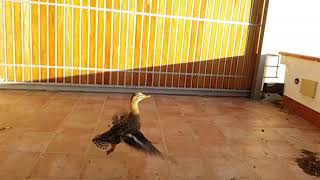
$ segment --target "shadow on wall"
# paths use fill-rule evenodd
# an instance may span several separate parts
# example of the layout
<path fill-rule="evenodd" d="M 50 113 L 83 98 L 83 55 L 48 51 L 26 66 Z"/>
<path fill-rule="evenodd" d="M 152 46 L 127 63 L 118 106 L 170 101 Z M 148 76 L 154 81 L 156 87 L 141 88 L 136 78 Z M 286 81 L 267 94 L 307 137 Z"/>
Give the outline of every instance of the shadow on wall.
<path fill-rule="evenodd" d="M 89 67 L 89 70 L 67 69 L 62 69 L 33 68 L 32 73 L 33 77 L 31 82 L 31 71 L 30 67 L 16 67 L 16 72 L 20 71 L 24 71 L 25 77 L 25 82 L 53 83 L 82 84 L 112 85 L 127 86 L 169 87 L 201 88 L 220 89 L 231 89 L 250 90 L 251 88 L 253 76 L 253 70 L 256 59 L 249 55 L 247 56 L 238 56 L 213 60 L 207 60 L 195 62 L 159 66 L 138 68 L 109 72 L 99 72 L 99 70 L 95 71 L 94 67 Z M 8 67 L 9 81 L 13 81 L 14 77 L 13 78 L 14 67 Z M 17 73 L 20 77 L 15 77 L 18 79 L 22 79 L 22 73 Z M 40 76 L 40 81 L 39 78 L 39 72 Z"/>

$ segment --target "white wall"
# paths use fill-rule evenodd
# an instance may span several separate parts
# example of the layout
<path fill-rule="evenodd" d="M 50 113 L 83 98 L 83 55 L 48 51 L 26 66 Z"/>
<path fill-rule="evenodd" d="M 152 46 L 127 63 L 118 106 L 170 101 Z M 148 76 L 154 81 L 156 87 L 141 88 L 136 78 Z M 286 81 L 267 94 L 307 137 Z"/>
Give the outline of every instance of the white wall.
<path fill-rule="evenodd" d="M 271 53 L 276 54 L 280 51 L 285 51 L 295 53 L 308 55 L 313 56 L 320 56 L 320 0 L 270 0 L 269 4 L 264 40 L 262 50 L 263 54 Z"/>
<path fill-rule="evenodd" d="M 285 80 L 284 95 L 285 95 L 298 102 L 320 113 L 320 72 L 319 74 L 320 66 L 320 62 L 317 62 L 308 60 L 304 60 L 296 58 L 290 57 L 286 57 L 282 56 L 283 61 L 286 65 L 286 73 Z M 316 97 L 314 99 L 303 95 L 300 93 L 300 89 L 301 81 L 302 78 L 311 80 L 319 82 L 318 83 L 318 85 Z M 296 77 L 300 79 L 300 83 L 295 85 L 294 81 Z"/>

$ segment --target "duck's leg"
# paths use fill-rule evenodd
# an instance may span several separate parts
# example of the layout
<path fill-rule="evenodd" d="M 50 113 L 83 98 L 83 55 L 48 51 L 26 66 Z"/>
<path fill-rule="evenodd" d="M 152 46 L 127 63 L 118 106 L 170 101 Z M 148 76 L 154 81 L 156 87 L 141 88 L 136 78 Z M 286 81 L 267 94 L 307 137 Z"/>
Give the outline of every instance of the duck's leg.
<path fill-rule="evenodd" d="M 116 144 L 111 144 L 111 149 L 110 149 L 106 152 L 107 154 L 108 155 L 114 151 L 116 146 Z"/>

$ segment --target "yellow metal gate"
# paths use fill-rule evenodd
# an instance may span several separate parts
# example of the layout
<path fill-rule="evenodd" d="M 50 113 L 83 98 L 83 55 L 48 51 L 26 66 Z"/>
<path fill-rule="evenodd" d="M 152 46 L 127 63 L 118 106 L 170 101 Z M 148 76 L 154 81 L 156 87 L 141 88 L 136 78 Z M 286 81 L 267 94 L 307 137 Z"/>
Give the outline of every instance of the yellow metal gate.
<path fill-rule="evenodd" d="M 80 86 L 120 88 L 134 88 L 220 91 L 248 92 L 251 90 L 254 68 L 259 54 L 264 11 L 267 0 L 1 0 L 0 39 L 0 79 L 2 85 L 26 84 Z"/>

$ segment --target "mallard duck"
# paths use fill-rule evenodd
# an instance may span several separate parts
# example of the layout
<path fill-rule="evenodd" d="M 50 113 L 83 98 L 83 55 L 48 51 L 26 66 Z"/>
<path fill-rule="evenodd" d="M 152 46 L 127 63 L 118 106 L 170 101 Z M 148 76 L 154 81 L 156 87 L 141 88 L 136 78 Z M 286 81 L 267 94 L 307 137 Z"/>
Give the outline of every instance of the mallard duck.
<path fill-rule="evenodd" d="M 152 144 L 143 134 L 140 130 L 141 125 L 138 104 L 142 100 L 151 97 L 148 95 L 146 95 L 140 92 L 133 94 L 131 98 L 131 109 L 130 113 L 124 114 L 117 114 L 113 116 L 113 126 L 107 131 L 99 135 L 92 139 L 93 143 L 98 147 L 107 150 L 106 154 L 108 155 L 114 151 L 116 147 L 116 145 L 122 142 L 128 145 L 136 150 L 141 151 L 147 154 L 155 156 L 163 157 L 161 152 L 155 147 Z M 111 144 L 111 147 L 108 151 L 107 149 Z"/>

